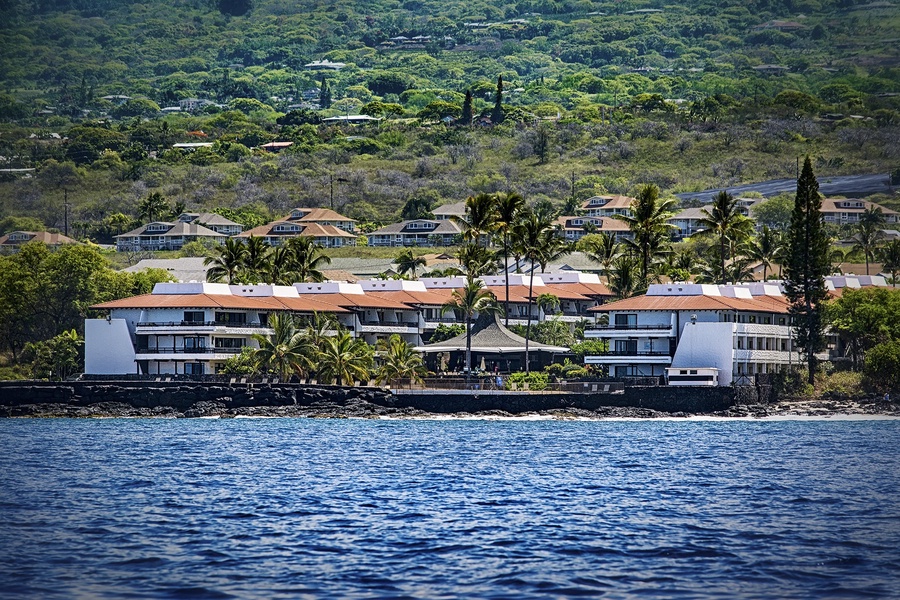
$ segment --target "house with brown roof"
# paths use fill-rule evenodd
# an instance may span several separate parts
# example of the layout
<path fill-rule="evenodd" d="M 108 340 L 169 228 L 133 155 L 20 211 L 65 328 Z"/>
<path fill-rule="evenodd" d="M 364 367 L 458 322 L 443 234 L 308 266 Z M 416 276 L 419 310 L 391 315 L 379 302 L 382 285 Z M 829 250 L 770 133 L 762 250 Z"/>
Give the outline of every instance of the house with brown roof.
<path fill-rule="evenodd" d="M 367 235 L 369 245 L 376 246 L 403 247 L 426 246 L 449 246 L 459 244 L 461 240 L 462 228 L 455 220 L 414 219 L 387 225 Z"/>
<path fill-rule="evenodd" d="M 357 236 L 354 234 L 356 221 L 327 208 L 295 208 L 284 218 L 250 230 L 242 232 L 235 237 L 239 238 L 262 237 L 273 247 L 281 246 L 287 239 L 295 237 L 313 237 L 318 244 L 324 247 L 331 248 L 356 245 Z"/>
<path fill-rule="evenodd" d="M 627 224 L 620 220 L 608 217 L 586 216 L 559 216 L 555 223 L 561 235 L 569 242 L 576 242 L 589 233 L 605 233 L 614 235 L 617 241 L 633 236 Z"/>
<path fill-rule="evenodd" d="M 583 203 L 581 208 L 586 212 L 587 216 L 596 217 L 610 217 L 617 214 L 626 215 L 631 215 L 631 207 L 635 199 L 631 197 L 618 195 L 611 195 L 607 196 L 594 196 L 588 199 Z"/>
<path fill-rule="evenodd" d="M 186 244 L 193 241 L 202 241 L 207 240 L 218 243 L 223 243 L 228 236 L 205 227 L 195 222 L 189 222 L 179 221 L 174 223 L 157 221 L 149 223 L 129 232 L 114 236 L 116 240 L 116 250 L 120 252 L 131 251 L 154 251 L 179 250 Z"/>
<path fill-rule="evenodd" d="M 41 242 L 52 248 L 57 248 L 64 244 L 74 244 L 79 242 L 58 232 L 52 232 L 42 231 L 38 232 L 28 231 L 13 231 L 0 237 L 0 250 L 8 252 L 15 252 L 24 244 L 31 242 Z"/>
<path fill-rule="evenodd" d="M 199 224 L 211 230 L 224 235 L 229 236 L 237 235 L 243 231 L 243 225 L 235 222 L 221 215 L 214 213 L 205 212 L 203 213 L 182 213 L 178 218 L 179 222 Z"/>
<path fill-rule="evenodd" d="M 868 209 L 876 208 L 881 210 L 886 224 L 897 224 L 900 213 L 893 210 L 865 200 L 853 199 L 823 199 L 821 213 L 824 222 L 839 225 L 858 223 L 864 212 Z"/>

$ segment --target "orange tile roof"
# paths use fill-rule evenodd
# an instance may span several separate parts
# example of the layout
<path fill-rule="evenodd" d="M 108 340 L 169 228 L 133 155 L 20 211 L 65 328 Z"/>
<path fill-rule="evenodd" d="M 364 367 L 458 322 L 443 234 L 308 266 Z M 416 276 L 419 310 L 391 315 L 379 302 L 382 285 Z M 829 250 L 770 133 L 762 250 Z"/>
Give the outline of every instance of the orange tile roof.
<path fill-rule="evenodd" d="M 133 297 L 110 301 L 92 306 L 93 309 L 133 308 L 138 309 L 165 308 L 211 308 L 257 310 L 287 310 L 297 312 L 320 312 L 345 313 L 349 311 L 336 304 L 332 304 L 317 298 L 311 298 L 307 295 L 299 298 L 285 297 L 249 297 L 224 294 L 145 294 Z"/>
<path fill-rule="evenodd" d="M 683 296 L 649 296 L 643 295 L 617 301 L 591 308 L 590 312 L 601 312 L 639 310 L 644 311 L 707 310 L 735 310 L 787 314 L 789 305 L 786 298 L 782 296 L 755 296 L 751 299 L 732 298 L 726 297 L 701 295 Z"/>
<path fill-rule="evenodd" d="M 355 220 L 340 214 L 328 208 L 311 208 L 299 207 L 292 210 L 297 210 L 307 212 L 307 214 L 299 219 L 294 219 L 295 222 L 298 221 L 302 222 L 307 221 L 346 221 L 350 222 Z M 284 219 L 287 220 L 290 215 Z"/>
<path fill-rule="evenodd" d="M 546 287 L 556 290 L 564 290 L 568 293 L 580 294 L 581 296 L 592 297 L 602 296 L 607 297 L 613 297 L 614 295 L 605 284 L 599 283 L 549 283 Z M 564 297 L 554 292 L 558 297 Z"/>
<path fill-rule="evenodd" d="M 239 238 L 260 237 L 279 237 L 284 238 L 301 236 L 312 237 L 330 237 L 357 238 L 355 235 L 337 227 L 330 225 L 323 225 L 313 222 L 301 222 L 302 230 L 299 232 L 278 232 L 274 231 L 276 226 L 282 224 L 297 224 L 297 221 L 290 221 L 280 220 L 248 230 L 234 236 Z"/>
<path fill-rule="evenodd" d="M 411 307 L 400 301 L 378 297 L 370 293 L 360 294 L 328 293 L 330 294 L 316 294 L 312 295 L 318 300 L 330 304 L 346 308 L 380 308 L 389 309 L 406 310 Z M 303 297 L 308 297 L 311 295 L 306 295 Z"/>
<path fill-rule="evenodd" d="M 424 292 L 420 291 L 393 290 L 391 291 L 367 291 L 365 295 L 371 295 L 389 301 L 396 302 L 400 302 L 412 307 L 413 306 L 421 305 L 440 306 L 447 302 L 451 296 L 451 291 L 445 294 L 433 291 L 428 291 Z"/>

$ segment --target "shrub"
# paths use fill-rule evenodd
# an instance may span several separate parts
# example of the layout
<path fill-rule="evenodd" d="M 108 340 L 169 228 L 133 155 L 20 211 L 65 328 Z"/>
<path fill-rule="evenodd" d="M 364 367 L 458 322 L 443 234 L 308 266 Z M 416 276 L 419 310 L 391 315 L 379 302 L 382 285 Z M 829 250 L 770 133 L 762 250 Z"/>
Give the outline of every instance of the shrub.
<path fill-rule="evenodd" d="M 530 390 L 542 390 L 546 389 L 549 381 L 549 375 L 545 372 L 517 372 L 509 375 L 505 383 L 505 389 L 512 389 L 512 384 L 516 384 L 517 389 L 522 389 L 526 382 Z"/>
<path fill-rule="evenodd" d="M 867 352 L 863 371 L 867 386 L 876 391 L 885 391 L 900 390 L 900 341 L 891 341 L 876 345 Z"/>

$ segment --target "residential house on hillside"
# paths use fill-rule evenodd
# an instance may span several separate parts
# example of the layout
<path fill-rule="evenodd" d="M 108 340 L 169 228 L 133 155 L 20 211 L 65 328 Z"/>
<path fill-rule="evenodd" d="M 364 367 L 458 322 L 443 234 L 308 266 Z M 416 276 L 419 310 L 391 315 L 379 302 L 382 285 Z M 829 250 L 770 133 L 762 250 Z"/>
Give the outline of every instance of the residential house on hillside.
<path fill-rule="evenodd" d="M 209 240 L 221 244 L 228 236 L 212 230 L 197 223 L 179 221 L 175 223 L 157 221 L 146 224 L 132 231 L 115 236 L 116 242 L 116 250 L 121 252 L 128 251 L 148 251 L 179 250 L 188 242 Z"/>
<path fill-rule="evenodd" d="M 330 209 L 322 208 L 295 208 L 284 218 L 238 234 L 237 238 L 262 237 L 272 246 L 279 246 L 287 239 L 294 237 L 314 237 L 317 243 L 324 247 L 332 248 L 355 245 L 357 237 L 354 233 L 355 229 L 355 220 L 341 215 Z"/>
<path fill-rule="evenodd" d="M 857 223 L 866 209 L 873 208 L 877 208 L 881 210 L 887 224 L 894 224 L 898 223 L 898 212 L 881 206 L 868 201 L 855 199 L 823 199 L 821 213 L 825 222 L 840 225 Z"/>
<path fill-rule="evenodd" d="M 451 246 L 459 243 L 462 230 L 457 221 L 443 220 L 415 219 L 387 225 L 367 235 L 370 246 L 404 247 L 415 246 Z"/>
<path fill-rule="evenodd" d="M 557 218 L 555 223 L 561 235 L 569 242 L 575 242 L 579 240 L 585 235 L 592 233 L 605 233 L 614 235 L 617 241 L 633 236 L 626 223 L 617 219 L 588 216 L 562 216 Z"/>
<path fill-rule="evenodd" d="M 465 216 L 466 212 L 466 205 L 464 201 L 443 205 L 431 211 L 436 220 L 450 220 L 456 218 L 461 218 Z"/>
<path fill-rule="evenodd" d="M 0 247 L 3 251 L 12 252 L 16 251 L 24 244 L 34 241 L 41 242 L 53 248 L 57 248 L 64 244 L 74 244 L 79 242 L 58 232 L 52 232 L 42 231 L 38 232 L 30 231 L 13 231 L 0 237 Z"/>
<path fill-rule="evenodd" d="M 615 195 L 613 196 L 595 196 L 587 199 L 582 205 L 582 210 L 586 211 L 587 216 L 594 217 L 609 217 L 617 214 L 630 215 L 632 203 L 636 200 L 634 198 L 625 196 Z"/>
<path fill-rule="evenodd" d="M 218 233 L 228 236 L 236 235 L 242 232 L 244 226 L 218 214 L 208 213 L 182 213 L 178 218 L 178 222 L 198 224 Z"/>
<path fill-rule="evenodd" d="M 704 209 L 708 211 L 712 209 L 712 206 L 703 206 L 705 207 L 689 208 L 681 211 L 668 220 L 668 223 L 674 225 L 676 229 L 673 233 L 673 237 L 678 240 L 691 236 L 703 229 L 700 224 L 701 219 L 707 217 L 703 213 Z"/>

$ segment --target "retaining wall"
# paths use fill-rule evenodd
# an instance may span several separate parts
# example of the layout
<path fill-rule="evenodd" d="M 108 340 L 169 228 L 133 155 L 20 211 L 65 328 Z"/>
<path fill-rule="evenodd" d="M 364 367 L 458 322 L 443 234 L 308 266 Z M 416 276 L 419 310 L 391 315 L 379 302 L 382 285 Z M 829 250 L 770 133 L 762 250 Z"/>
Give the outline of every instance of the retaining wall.
<path fill-rule="evenodd" d="M 617 394 L 589 393 L 496 393 L 472 391 L 412 391 L 394 395 L 382 388 L 328 386 L 295 384 L 164 382 L 130 381 L 121 382 L 84 380 L 72 382 L 0 382 L 0 407 L 48 404 L 87 406 L 102 403 L 122 403 L 141 408 L 171 407 L 183 413 L 198 402 L 217 401 L 229 409 L 256 406 L 308 406 L 323 402 L 339 405 L 362 401 L 385 407 L 411 408 L 433 413 L 500 411 L 520 413 L 569 408 L 593 410 L 603 407 L 645 408 L 664 412 L 707 413 L 725 410 L 734 405 L 754 403 L 758 397 L 755 388 L 655 386 L 651 387 L 630 387 Z"/>

